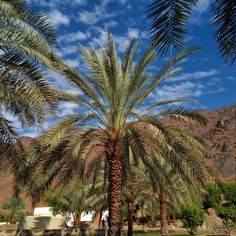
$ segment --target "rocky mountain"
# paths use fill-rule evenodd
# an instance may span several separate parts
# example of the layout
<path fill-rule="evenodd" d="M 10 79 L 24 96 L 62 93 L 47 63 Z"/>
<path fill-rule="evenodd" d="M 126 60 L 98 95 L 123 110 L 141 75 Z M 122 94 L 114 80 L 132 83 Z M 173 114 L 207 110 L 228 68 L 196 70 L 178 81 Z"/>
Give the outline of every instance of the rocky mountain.
<path fill-rule="evenodd" d="M 229 180 L 236 181 L 236 104 L 214 110 L 206 111 L 199 111 L 207 118 L 208 122 L 207 127 L 196 128 L 192 128 L 202 137 L 204 144 L 206 148 L 206 153 L 205 162 L 207 167 L 216 179 L 221 180 Z"/>
<path fill-rule="evenodd" d="M 200 113 L 206 117 L 208 121 L 207 125 L 203 127 L 199 127 L 193 126 L 188 127 L 198 134 L 201 138 L 206 148 L 205 164 L 210 173 L 218 180 L 231 181 L 236 181 L 236 104 L 214 110 L 199 110 Z M 0 202 L 2 202 L 11 194 L 12 178 L 9 170 L 3 169 L 0 172 Z M 33 138 L 27 137 L 21 138 L 21 140 L 25 148 L 27 148 Z"/>

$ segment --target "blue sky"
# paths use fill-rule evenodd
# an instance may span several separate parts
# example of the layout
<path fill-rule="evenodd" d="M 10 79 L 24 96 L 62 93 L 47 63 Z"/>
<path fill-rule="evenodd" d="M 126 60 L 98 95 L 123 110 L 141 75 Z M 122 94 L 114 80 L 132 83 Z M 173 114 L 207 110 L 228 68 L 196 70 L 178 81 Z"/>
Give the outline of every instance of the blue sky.
<path fill-rule="evenodd" d="M 134 37 L 142 40 L 142 48 L 147 47 L 150 42 L 148 31 L 150 25 L 150 21 L 146 19 L 145 7 L 152 1 L 142 0 L 28 0 L 29 5 L 32 10 L 38 11 L 47 15 L 55 26 L 57 31 L 59 45 L 57 49 L 58 54 L 62 57 L 70 64 L 79 70 L 84 70 L 83 64 L 80 58 L 80 44 L 90 47 L 98 47 L 106 42 L 106 28 L 109 27 L 115 39 L 119 52 L 121 56 L 130 39 Z M 213 38 L 214 32 L 209 22 L 210 17 L 209 0 L 200 0 L 190 21 L 188 33 L 185 40 L 187 46 L 201 46 L 201 51 L 182 62 L 183 73 L 172 78 L 152 94 L 152 98 L 156 99 L 174 97 L 191 97 L 199 102 L 193 106 L 202 109 L 213 109 L 235 103 L 236 99 L 236 66 L 231 67 L 225 64 L 223 59 L 219 55 L 216 44 Z M 60 76 L 51 72 L 47 72 L 46 75 L 57 87 L 73 92 L 77 92 Z M 78 109 L 76 105 L 72 103 L 63 103 L 60 107 L 58 116 L 62 117 Z M 42 130 L 38 129 L 33 131 L 24 131 L 24 134 L 34 136 Z M 49 120 L 43 127 L 48 128 L 52 122 Z M 156 66 L 159 68 L 162 64 L 163 58 Z"/>

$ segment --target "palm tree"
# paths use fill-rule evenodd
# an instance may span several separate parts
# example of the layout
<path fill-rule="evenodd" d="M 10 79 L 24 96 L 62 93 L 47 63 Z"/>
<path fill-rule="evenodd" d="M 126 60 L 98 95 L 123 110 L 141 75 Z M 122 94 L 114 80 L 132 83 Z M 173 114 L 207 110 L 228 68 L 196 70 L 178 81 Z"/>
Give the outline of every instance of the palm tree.
<path fill-rule="evenodd" d="M 160 176 L 158 183 L 158 190 L 160 209 L 161 231 L 161 235 L 163 236 L 167 236 L 169 235 L 168 230 L 168 206 L 171 201 L 172 206 L 173 205 L 177 208 L 187 200 L 199 200 L 200 198 L 199 194 L 200 190 L 197 186 L 196 178 L 191 181 L 191 176 L 188 176 L 189 180 L 187 181 L 179 175 L 178 171 L 174 170 L 169 166 L 166 166 L 166 172 L 170 174 L 167 175 L 169 176 L 169 180 L 163 178 L 163 176 Z M 157 189 L 157 186 L 153 186 L 153 190 Z M 205 179 L 206 176 L 201 176 Z M 200 165 L 198 169 L 202 167 Z"/>
<path fill-rule="evenodd" d="M 48 187 L 56 175 L 59 181 L 66 182 L 77 177 L 81 179 L 85 175 L 103 167 L 108 177 L 109 235 L 119 235 L 121 227 L 121 207 L 122 179 L 130 166 L 130 158 L 131 152 L 135 162 L 141 160 L 151 173 L 151 165 L 154 151 L 167 154 L 173 151 L 175 147 L 167 141 L 178 136 L 186 136 L 177 129 L 173 132 L 169 132 L 167 125 L 162 121 L 163 117 L 180 121 L 185 121 L 196 124 L 205 124 L 205 119 L 197 113 L 174 106 L 160 109 L 163 105 L 178 102 L 188 101 L 188 99 L 182 98 L 162 100 L 157 102 L 147 103 L 152 92 L 163 82 L 180 71 L 180 68 L 171 68 L 177 63 L 194 52 L 196 49 L 190 49 L 181 53 L 162 68 L 155 75 L 147 72 L 148 66 L 153 62 L 157 55 L 151 47 L 147 50 L 137 63 L 135 63 L 139 44 L 134 40 L 131 41 L 126 51 L 122 61 L 118 58 L 114 42 L 109 33 L 108 40 L 108 47 L 99 50 L 82 48 L 82 56 L 88 67 L 88 73 L 83 75 L 69 67 L 58 58 L 54 58 L 55 63 L 60 70 L 81 91 L 80 95 L 66 97 L 72 101 L 80 105 L 80 110 L 62 120 L 54 127 L 39 137 L 35 145 L 39 148 L 47 147 L 44 153 L 34 163 L 33 173 L 50 173 L 50 177 L 44 186 Z M 187 142 L 192 142 L 186 138 Z"/>
<path fill-rule="evenodd" d="M 7 223 L 13 224 L 13 223 L 17 221 L 17 216 L 20 217 L 20 213 L 21 215 L 25 212 L 22 211 L 25 209 L 25 205 L 23 201 L 19 198 L 15 196 L 12 196 L 7 199 L 7 200 L 8 201 L 1 205 L 0 206 L 0 215 L 3 215 Z"/>
<path fill-rule="evenodd" d="M 39 64 L 52 68 L 54 67 L 50 58 L 52 53 L 53 48 L 56 44 L 55 36 L 53 28 L 45 17 L 38 14 L 30 12 L 27 8 L 25 1 L 21 0 L 0 0 L 0 26 L 1 30 L 0 37 L 0 90 L 0 142 L 3 147 L 7 144 L 14 144 L 17 140 L 17 135 L 11 123 L 5 116 L 5 111 L 16 117 L 22 126 L 32 127 L 36 124 L 42 124 L 47 114 L 55 109 L 56 105 L 55 99 L 57 98 L 57 94 L 51 86 L 43 77 L 42 70 Z"/>
<path fill-rule="evenodd" d="M 168 52 L 173 49 L 179 50 L 183 47 L 184 37 L 187 31 L 187 25 L 188 21 L 192 14 L 194 6 L 196 6 L 199 1 L 197 0 L 153 0 L 153 2 L 148 6 L 149 18 L 152 18 L 152 22 L 150 30 L 152 35 L 152 41 L 158 52 L 162 54 Z M 227 63 L 233 65 L 235 61 L 236 57 L 236 2 L 233 0 L 212 0 L 211 3 L 212 16 L 211 21 L 212 26 L 216 27 L 215 34 L 215 38 L 218 44 L 219 49 L 220 53 Z"/>
<path fill-rule="evenodd" d="M 89 197 L 91 189 L 91 184 L 88 183 L 83 185 L 76 183 L 71 182 L 70 185 L 64 186 L 60 186 L 54 189 L 47 192 L 45 199 L 48 203 L 50 207 L 52 207 L 54 213 L 59 213 L 68 212 L 73 215 L 75 228 L 76 228 L 76 230 L 80 223 L 80 218 L 83 211 L 87 211 L 92 210 L 90 205 L 88 201 L 87 200 Z"/>
<path fill-rule="evenodd" d="M 159 207 L 160 213 L 161 231 L 161 235 L 165 236 L 168 235 L 168 205 L 173 205 L 176 209 L 180 209 L 180 206 L 186 201 L 200 201 L 200 188 L 202 180 L 206 179 L 207 175 L 203 165 L 200 161 L 200 158 L 196 163 L 196 157 L 189 154 L 187 157 L 188 161 L 183 157 L 179 158 L 178 153 L 175 153 L 172 162 L 167 161 L 165 157 L 159 155 L 155 160 L 155 163 L 153 163 L 153 169 L 150 176 L 144 176 L 140 185 L 142 189 L 136 196 L 136 201 L 141 202 L 146 202 L 150 201 L 150 206 L 154 206 L 153 203 L 154 200 Z M 198 148 L 195 144 L 195 155 Z M 190 164 L 192 159 L 195 163 L 195 165 Z M 194 172 L 195 169 L 198 172 Z M 176 161 L 176 163 L 172 163 Z"/>

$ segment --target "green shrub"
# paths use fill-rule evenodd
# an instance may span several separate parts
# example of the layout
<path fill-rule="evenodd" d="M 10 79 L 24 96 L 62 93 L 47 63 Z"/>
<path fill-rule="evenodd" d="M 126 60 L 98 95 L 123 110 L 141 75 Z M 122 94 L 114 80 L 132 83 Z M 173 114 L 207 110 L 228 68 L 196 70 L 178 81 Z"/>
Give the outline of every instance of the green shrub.
<path fill-rule="evenodd" d="M 232 204 L 236 204 L 236 183 L 220 183 L 219 186 L 222 191 L 223 194 L 225 199 L 226 200 L 230 201 Z"/>
<path fill-rule="evenodd" d="M 207 192 L 203 200 L 203 204 L 205 209 L 209 208 L 213 208 L 219 205 L 220 200 L 221 192 L 217 185 L 213 184 L 208 184 L 204 186 L 204 188 Z"/>
<path fill-rule="evenodd" d="M 200 208 L 196 206 L 185 206 L 183 210 L 182 209 L 181 219 L 183 222 L 183 224 L 184 226 L 191 235 L 195 234 L 199 225 L 200 227 L 204 222 L 204 213 L 203 209 Z"/>
<path fill-rule="evenodd" d="M 232 230 L 233 227 L 236 222 L 236 205 L 232 205 L 228 207 L 218 206 L 215 209 L 217 214 L 222 220 L 222 221 L 226 228 L 229 234 Z"/>

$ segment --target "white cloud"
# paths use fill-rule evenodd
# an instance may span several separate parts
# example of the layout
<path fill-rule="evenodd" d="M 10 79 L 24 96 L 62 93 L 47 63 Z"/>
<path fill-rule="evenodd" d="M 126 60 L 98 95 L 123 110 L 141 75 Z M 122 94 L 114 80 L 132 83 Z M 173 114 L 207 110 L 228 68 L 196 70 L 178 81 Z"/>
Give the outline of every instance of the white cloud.
<path fill-rule="evenodd" d="M 61 35 L 59 38 L 59 40 L 60 42 L 73 43 L 77 41 L 81 41 L 86 40 L 91 36 L 91 34 L 88 30 L 87 32 L 78 31 L 76 32 L 72 32 L 65 35 Z"/>
<path fill-rule="evenodd" d="M 14 128 L 19 129 L 21 127 L 21 123 L 19 121 L 16 116 L 15 116 L 11 113 L 5 110 L 3 106 L 0 106 L 1 114 L 4 118 L 8 120 Z"/>
<path fill-rule="evenodd" d="M 128 32 L 127 33 L 129 38 L 138 38 L 140 33 L 138 29 L 132 28 L 128 28 Z"/>
<path fill-rule="evenodd" d="M 114 20 L 110 20 L 109 22 L 105 23 L 105 28 L 110 27 L 108 28 L 115 27 L 118 25 L 118 22 Z"/>
<path fill-rule="evenodd" d="M 61 12 L 57 10 L 52 10 L 48 13 L 50 20 L 51 18 L 51 23 L 52 21 L 53 25 L 57 27 L 61 25 L 69 25 L 70 21 L 70 18 L 69 20 L 68 16 L 65 15 Z"/>
<path fill-rule="evenodd" d="M 118 0 L 118 2 L 122 5 L 123 5 L 129 2 L 127 1 L 129 0 Z"/>
<path fill-rule="evenodd" d="M 184 82 L 177 84 L 169 85 L 165 85 L 159 88 L 158 88 L 154 91 L 154 95 L 152 95 L 152 98 L 156 99 L 157 98 L 165 99 L 169 98 L 184 97 L 198 97 L 202 95 L 203 93 L 203 89 L 206 87 L 200 83 L 194 83 L 187 81 L 188 82 Z"/>
<path fill-rule="evenodd" d="M 87 0 L 27 0 L 27 2 L 32 4 L 33 3 L 39 5 L 43 7 L 48 7 L 52 9 L 59 8 L 57 7 L 65 5 L 69 6 L 80 5 L 85 5 L 87 2 Z"/>
<path fill-rule="evenodd" d="M 226 79 L 233 81 L 236 80 L 236 77 L 230 76 Z"/>
<path fill-rule="evenodd" d="M 61 75 L 51 71 L 47 71 L 45 76 L 48 81 L 49 81 L 56 87 L 60 89 L 66 90 L 67 89 L 71 89 L 73 88 L 71 84 L 62 76 Z"/>
<path fill-rule="evenodd" d="M 83 11 L 79 13 L 79 21 L 83 22 L 84 24 L 88 24 L 90 25 L 95 24 L 100 20 L 100 16 L 101 16 L 99 12 L 95 12 L 95 13 L 88 11 Z"/>
<path fill-rule="evenodd" d="M 104 20 L 111 17 L 115 15 L 115 13 L 113 13 L 107 12 L 106 7 L 106 5 L 111 1 L 109 0 L 104 0 L 101 5 L 96 5 L 93 11 L 83 11 L 78 14 L 79 18 L 77 19 L 84 24 L 93 25 L 97 23 L 102 20 Z"/>
<path fill-rule="evenodd" d="M 75 68 L 79 66 L 80 64 L 79 59 L 66 59 L 65 61 L 71 66 Z"/>
<path fill-rule="evenodd" d="M 210 4 L 210 0 L 199 0 L 195 8 L 194 9 L 193 15 L 192 16 L 190 20 L 190 23 L 198 25 L 202 25 L 204 21 L 204 19 L 202 15 L 204 13 L 208 10 Z"/>
<path fill-rule="evenodd" d="M 74 3 L 75 4 L 80 5 L 84 5 L 86 2 L 86 0 L 71 0 L 72 4 Z"/>
<path fill-rule="evenodd" d="M 91 47 L 95 47 L 104 45 L 107 41 L 107 31 L 100 27 L 94 27 L 94 30 L 98 32 L 95 33 L 98 33 L 97 38 L 95 35 L 89 43 L 88 45 Z"/>
<path fill-rule="evenodd" d="M 59 105 L 59 109 L 58 116 L 61 117 L 62 117 L 75 113 L 75 110 L 79 107 L 78 104 L 76 104 L 72 102 L 63 102 Z"/>
<path fill-rule="evenodd" d="M 220 93 L 225 91 L 227 90 L 223 87 L 219 87 L 219 88 L 208 90 L 208 93 L 211 94 Z"/>
<path fill-rule="evenodd" d="M 195 37 L 191 35 L 186 35 L 184 41 L 187 43 L 194 39 Z"/>
<path fill-rule="evenodd" d="M 74 88 L 65 90 L 67 93 L 70 93 L 74 95 L 78 95 L 82 94 L 82 92 Z"/>
<path fill-rule="evenodd" d="M 200 14 L 206 11 L 208 8 L 210 4 L 210 0 L 199 0 L 195 9 L 195 11 L 199 12 Z"/>
<path fill-rule="evenodd" d="M 170 79 L 169 82 L 172 82 L 181 81 L 195 79 L 200 79 L 213 76 L 219 74 L 219 70 L 218 72 L 216 69 L 212 69 L 208 71 L 198 71 L 191 73 L 183 73 L 182 75 L 178 76 L 176 76 Z"/>
<path fill-rule="evenodd" d="M 60 50 L 58 50 L 57 54 L 62 57 L 64 57 L 70 55 L 76 54 L 80 49 L 80 46 L 78 45 L 68 45 L 61 47 Z"/>
<path fill-rule="evenodd" d="M 138 29 L 129 27 L 126 33 L 117 35 L 113 35 L 114 40 L 116 44 L 117 48 L 119 52 L 124 52 L 127 47 L 129 43 L 131 38 L 144 38 L 146 33 L 147 32 L 140 32 Z M 88 45 L 91 47 L 95 47 L 103 45 L 105 45 L 107 41 L 107 31 L 103 28 L 94 26 L 93 29 L 98 32 L 98 36 L 94 36 L 92 39 L 92 40 Z"/>
<path fill-rule="evenodd" d="M 128 37 L 122 36 L 118 36 L 114 38 L 115 42 L 116 42 L 118 51 L 122 52 L 125 51 L 125 50 L 129 44 L 130 41 Z"/>

